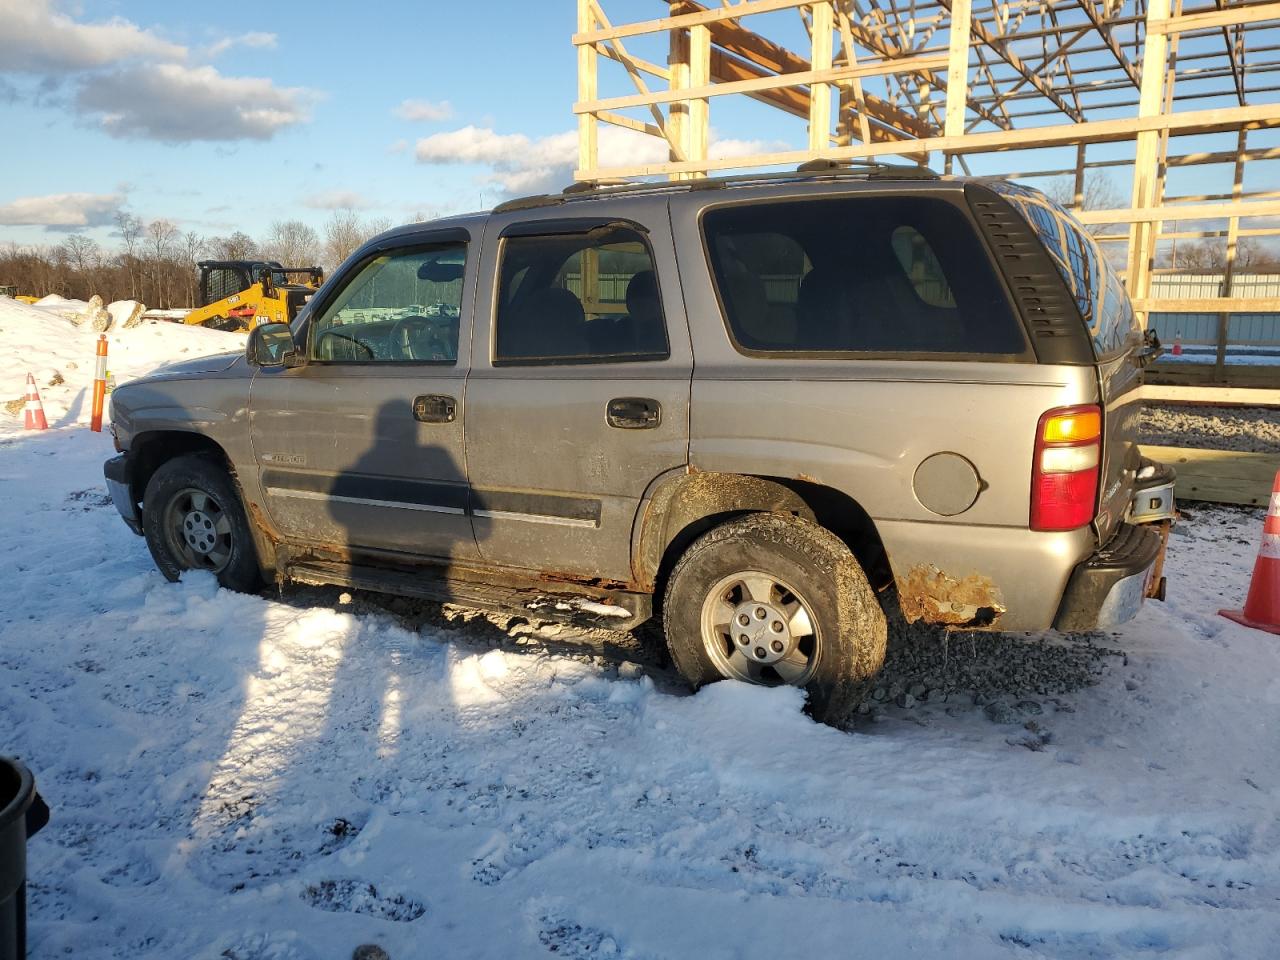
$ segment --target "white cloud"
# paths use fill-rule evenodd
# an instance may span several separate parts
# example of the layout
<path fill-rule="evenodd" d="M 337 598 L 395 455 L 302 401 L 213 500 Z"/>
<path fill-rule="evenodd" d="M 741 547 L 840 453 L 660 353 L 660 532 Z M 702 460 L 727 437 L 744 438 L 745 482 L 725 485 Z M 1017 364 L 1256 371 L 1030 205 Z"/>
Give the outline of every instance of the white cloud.
<path fill-rule="evenodd" d="M 25 225 L 43 226 L 49 229 L 69 230 L 108 224 L 124 200 L 123 194 L 65 193 L 19 198 L 0 206 L 0 225 L 12 226 Z"/>
<path fill-rule="evenodd" d="M 217 57 L 229 50 L 238 47 L 245 47 L 259 49 L 275 49 L 277 45 L 277 34 L 258 31 L 252 31 L 235 37 L 228 37 L 220 39 L 209 46 L 205 51 L 206 56 L 210 58 Z"/>
<path fill-rule="evenodd" d="M 351 191 L 332 190 L 310 194 L 302 199 L 302 204 L 308 208 L 321 210 L 354 209 L 363 209 L 372 205 L 364 196 L 357 192 Z"/>
<path fill-rule="evenodd" d="M 0 72 L 53 74 L 102 67 L 130 58 L 172 61 L 182 61 L 188 56 L 187 48 L 164 39 L 152 31 L 121 18 L 95 23 L 80 23 L 65 14 L 55 11 L 50 0 L 0 0 Z"/>
<path fill-rule="evenodd" d="M 434 102 L 430 101 L 413 99 L 405 99 L 393 112 L 404 120 L 417 121 L 440 121 L 450 118 L 453 114 L 453 108 L 449 101 Z"/>
<path fill-rule="evenodd" d="M 572 130 L 533 139 L 523 134 L 500 134 L 487 127 L 468 126 L 418 139 L 414 155 L 419 163 L 436 165 L 465 164 L 485 166 L 490 169 L 484 181 L 497 184 L 508 194 L 551 192 L 571 184 L 578 150 L 577 132 Z M 666 141 L 628 129 L 609 126 L 599 131 L 599 162 L 602 167 L 658 163 L 668 160 L 669 152 Z M 771 141 L 753 140 L 713 139 L 708 153 L 714 158 L 739 157 L 781 149 L 781 145 Z"/>
<path fill-rule="evenodd" d="M 83 79 L 74 102 L 80 112 L 97 118 L 105 132 L 117 137 L 156 139 L 164 142 L 266 140 L 282 129 L 307 120 L 314 93 L 303 88 L 278 88 L 269 78 L 227 77 L 209 65 L 191 68 L 175 64 L 159 64 L 147 66 L 128 67 Z"/>

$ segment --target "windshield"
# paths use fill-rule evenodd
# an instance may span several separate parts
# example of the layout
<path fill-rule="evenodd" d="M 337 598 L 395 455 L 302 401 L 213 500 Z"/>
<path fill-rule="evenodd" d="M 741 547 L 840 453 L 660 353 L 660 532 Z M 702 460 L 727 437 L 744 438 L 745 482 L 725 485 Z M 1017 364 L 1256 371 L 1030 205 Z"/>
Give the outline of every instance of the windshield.
<path fill-rule="evenodd" d="M 1131 303 L 1119 276 L 1108 261 L 1097 243 L 1068 212 L 1039 191 L 1004 181 L 990 181 L 986 185 L 1009 201 L 1032 227 L 1059 271 L 1077 305 L 1090 333 L 1096 357 L 1101 358 L 1124 350 L 1141 337 Z"/>

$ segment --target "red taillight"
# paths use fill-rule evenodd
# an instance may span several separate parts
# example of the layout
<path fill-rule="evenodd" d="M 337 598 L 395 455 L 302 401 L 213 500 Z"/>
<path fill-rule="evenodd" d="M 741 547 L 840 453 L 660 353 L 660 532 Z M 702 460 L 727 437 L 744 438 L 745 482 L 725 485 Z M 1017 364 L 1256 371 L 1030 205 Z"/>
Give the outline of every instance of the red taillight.
<path fill-rule="evenodd" d="M 1037 428 L 1032 475 L 1030 524 L 1031 530 L 1044 531 L 1072 530 L 1090 523 L 1094 519 L 1101 465 L 1101 410 L 1096 404 L 1051 409 L 1040 418 Z"/>

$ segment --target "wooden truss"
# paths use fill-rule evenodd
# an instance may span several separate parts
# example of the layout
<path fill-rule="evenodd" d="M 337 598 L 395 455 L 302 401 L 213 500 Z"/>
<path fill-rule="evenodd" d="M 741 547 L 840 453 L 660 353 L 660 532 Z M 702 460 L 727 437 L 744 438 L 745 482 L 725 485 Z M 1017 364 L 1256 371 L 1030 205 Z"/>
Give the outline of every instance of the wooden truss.
<path fill-rule="evenodd" d="M 661 0 L 660 16 L 641 22 L 615 23 L 606 15 L 607 0 L 578 0 L 578 81 L 579 181 L 662 176 L 684 181 L 727 169 L 795 165 L 818 158 L 940 160 L 945 172 L 975 170 L 1028 179 L 1065 176 L 1073 185 L 1077 214 L 1105 244 L 1125 244 L 1125 279 L 1138 311 L 1216 312 L 1255 312 L 1280 310 L 1280 299 L 1232 299 L 1231 278 L 1240 240 L 1280 234 L 1280 188 L 1245 190 L 1247 164 L 1280 160 L 1280 146 L 1249 146 L 1250 133 L 1280 126 L 1280 3 L 1273 0 L 723 0 Z M 712 140 L 712 104 L 747 97 L 805 122 L 808 142 L 792 149 L 718 155 Z M 1221 297 L 1191 301 L 1154 300 L 1149 293 L 1159 245 L 1204 238 L 1226 239 L 1226 274 Z M 600 163 L 600 125 L 623 127 L 664 141 L 665 158 Z M 1086 203 L 1087 175 L 1102 168 L 1117 168 L 1131 176 L 1130 205 L 1097 210 Z M 1171 170 L 1212 165 L 1232 173 L 1219 191 L 1177 196 L 1166 190 Z M 1029 150 L 1043 156 L 1066 150 L 1074 156 L 1059 169 L 1018 171 L 1010 157 Z M 599 74 L 607 72 L 622 92 L 602 97 Z M 645 46 L 666 52 L 647 59 L 636 54 Z"/>

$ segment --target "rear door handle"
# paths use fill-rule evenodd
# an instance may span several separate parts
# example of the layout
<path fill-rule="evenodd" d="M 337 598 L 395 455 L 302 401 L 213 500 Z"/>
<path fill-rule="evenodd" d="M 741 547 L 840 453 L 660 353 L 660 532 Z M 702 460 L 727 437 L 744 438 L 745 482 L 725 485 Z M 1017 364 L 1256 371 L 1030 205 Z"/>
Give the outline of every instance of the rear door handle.
<path fill-rule="evenodd" d="M 657 400 L 649 398 L 629 397 L 611 399 L 607 406 L 607 422 L 612 427 L 623 429 L 647 429 L 656 428 L 661 423 L 661 405 Z"/>
<path fill-rule="evenodd" d="M 456 418 L 457 403 L 454 397 L 443 395 L 423 395 L 415 398 L 413 402 L 413 413 L 416 420 L 427 423 L 452 423 Z"/>

